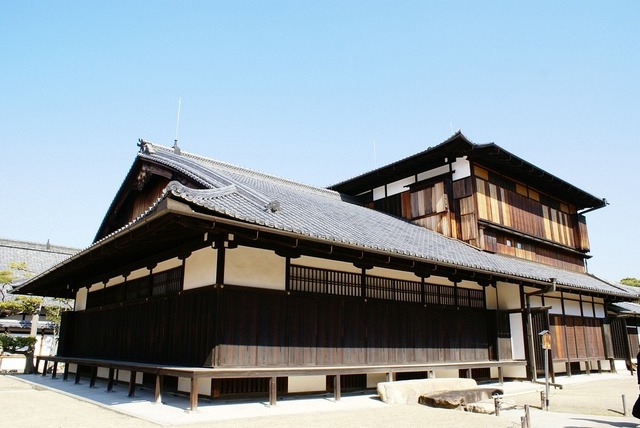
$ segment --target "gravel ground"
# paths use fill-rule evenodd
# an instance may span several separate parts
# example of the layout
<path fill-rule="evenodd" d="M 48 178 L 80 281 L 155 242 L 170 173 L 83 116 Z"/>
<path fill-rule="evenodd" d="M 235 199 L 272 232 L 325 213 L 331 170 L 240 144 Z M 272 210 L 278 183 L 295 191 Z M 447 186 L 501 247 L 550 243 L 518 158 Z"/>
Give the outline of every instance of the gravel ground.
<path fill-rule="evenodd" d="M 158 426 L 260 428 L 307 427 L 372 427 L 376 426 L 407 427 L 520 427 L 524 404 L 530 405 L 532 427 L 615 427 L 624 428 L 639 427 L 640 420 L 623 414 L 622 394 L 626 395 L 628 413 L 639 394 L 635 376 L 627 372 L 618 374 L 602 374 L 582 375 L 556 379 L 564 388 L 550 390 L 550 411 L 540 410 L 540 392 L 521 393 L 543 387 L 527 382 L 511 382 L 504 385 L 505 394 L 515 394 L 510 398 L 517 406 L 512 410 L 502 410 L 499 416 L 429 408 L 418 405 L 388 405 L 369 395 L 344 395 L 340 402 L 334 402 L 326 396 L 308 397 L 280 400 L 275 408 L 268 408 L 264 403 L 244 402 L 209 403 L 203 399 L 198 412 L 185 412 L 186 397 L 163 396 L 163 406 L 150 403 L 152 392 L 139 389 L 134 398 L 127 398 L 125 385 L 109 394 L 99 382 L 96 388 L 36 375 L 0 376 L 0 402 L 3 408 L 0 418 L 3 426 L 54 427 L 154 427 Z"/>

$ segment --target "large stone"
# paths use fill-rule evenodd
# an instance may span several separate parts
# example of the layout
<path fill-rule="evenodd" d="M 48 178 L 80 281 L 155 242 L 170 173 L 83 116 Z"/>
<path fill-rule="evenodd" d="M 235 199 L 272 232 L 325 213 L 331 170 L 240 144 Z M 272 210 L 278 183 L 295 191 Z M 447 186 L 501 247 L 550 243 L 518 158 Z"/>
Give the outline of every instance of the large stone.
<path fill-rule="evenodd" d="M 421 395 L 418 403 L 432 407 L 452 409 L 459 408 L 468 404 L 475 403 L 492 398 L 494 395 L 498 394 L 502 395 L 503 391 L 501 389 L 491 388 L 472 388 L 474 389 L 451 390 L 437 392 Z"/>
<path fill-rule="evenodd" d="M 420 396 L 432 393 L 437 391 L 460 390 L 476 388 L 477 384 L 474 379 L 464 378 L 435 378 L 431 379 L 422 379 L 391 382 L 384 382 L 378 383 L 377 390 L 378 394 L 383 402 L 390 404 L 417 404 Z"/>

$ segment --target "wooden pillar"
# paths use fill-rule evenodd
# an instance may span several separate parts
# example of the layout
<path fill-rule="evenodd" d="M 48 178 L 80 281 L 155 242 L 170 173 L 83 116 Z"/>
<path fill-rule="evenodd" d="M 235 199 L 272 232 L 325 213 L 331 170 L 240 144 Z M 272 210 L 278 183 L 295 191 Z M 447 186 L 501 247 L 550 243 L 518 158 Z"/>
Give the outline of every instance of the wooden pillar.
<path fill-rule="evenodd" d="M 76 367 L 75 380 L 75 384 L 79 384 L 80 382 L 80 370 L 81 368 L 79 364 L 77 364 Z"/>
<path fill-rule="evenodd" d="M 52 375 L 52 379 L 56 379 L 57 377 L 58 361 L 54 361 L 53 366 Z"/>
<path fill-rule="evenodd" d="M 44 364 L 42 374 L 42 376 L 46 376 L 47 371 L 48 361 L 47 359 L 44 359 Z M 38 373 L 40 358 L 36 358 L 35 374 L 36 373 Z"/>
<path fill-rule="evenodd" d="M 504 383 L 503 368 L 502 366 L 498 366 L 498 376 L 499 384 L 501 385 Z"/>
<path fill-rule="evenodd" d="M 94 388 L 95 386 L 97 375 L 98 368 L 99 367 L 95 366 L 91 368 L 91 369 L 90 388 Z"/>
<path fill-rule="evenodd" d="M 334 400 L 338 402 L 341 398 L 341 378 L 340 374 L 336 374 L 334 378 Z"/>
<path fill-rule="evenodd" d="M 108 381 L 107 388 L 107 392 L 111 392 L 113 388 L 114 382 L 114 377 L 115 369 L 113 368 L 109 368 Z"/>
<path fill-rule="evenodd" d="M 63 373 L 63 381 L 66 381 L 68 379 L 69 369 L 70 363 L 66 361 Z"/>
<path fill-rule="evenodd" d="M 156 404 L 161 404 L 162 402 L 162 393 L 163 379 L 163 375 L 159 374 L 156 374 L 155 389 L 154 400 Z"/>
<path fill-rule="evenodd" d="M 198 402 L 198 379 L 194 376 L 196 375 L 192 375 L 191 381 L 190 402 L 190 409 L 191 411 L 195 411 L 197 410 Z"/>
<path fill-rule="evenodd" d="M 128 397 L 133 397 L 135 394 L 136 382 L 136 378 L 137 372 L 131 370 L 130 374 L 130 378 L 128 388 Z"/>
<path fill-rule="evenodd" d="M 273 377 L 269 378 L 269 405 L 272 407 L 276 405 L 277 399 L 277 379 L 276 377 Z"/>

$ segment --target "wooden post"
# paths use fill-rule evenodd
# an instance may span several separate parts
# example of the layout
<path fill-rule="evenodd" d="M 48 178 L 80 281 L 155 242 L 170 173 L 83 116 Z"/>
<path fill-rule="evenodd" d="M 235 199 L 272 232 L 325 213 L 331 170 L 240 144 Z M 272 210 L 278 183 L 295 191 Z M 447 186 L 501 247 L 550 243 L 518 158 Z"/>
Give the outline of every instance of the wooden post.
<path fill-rule="evenodd" d="M 115 369 L 113 368 L 109 368 L 108 381 L 107 388 L 107 392 L 111 392 L 113 388 L 114 382 L 114 375 Z"/>
<path fill-rule="evenodd" d="M 197 410 L 198 402 L 198 379 L 194 376 L 196 375 L 192 375 L 191 381 L 190 402 L 190 409 L 191 411 L 195 411 Z"/>
<path fill-rule="evenodd" d="M 54 361 L 54 363 L 52 371 L 52 379 L 56 379 L 57 377 L 58 362 L 56 361 Z"/>
<path fill-rule="evenodd" d="M 130 377 L 128 389 L 128 397 L 132 397 L 135 395 L 136 381 L 136 377 L 137 373 L 135 371 L 131 371 L 130 373 Z"/>
<path fill-rule="evenodd" d="M 91 369 L 90 388 L 94 388 L 95 386 L 97 375 L 98 368 L 99 367 L 95 366 L 91 368 Z"/>
<path fill-rule="evenodd" d="M 63 373 L 63 381 L 66 381 L 68 379 L 69 369 L 70 363 L 66 362 L 65 361 L 65 365 Z"/>
<path fill-rule="evenodd" d="M 155 394 L 154 399 L 156 404 L 161 404 L 162 402 L 162 391 L 163 379 L 163 375 L 159 374 L 156 374 L 155 390 Z"/>
<path fill-rule="evenodd" d="M 81 368 L 79 364 L 77 364 L 76 367 L 75 380 L 75 384 L 79 384 L 80 382 L 80 370 Z"/>
<path fill-rule="evenodd" d="M 498 376 L 499 384 L 502 385 L 503 385 L 504 381 L 503 371 L 503 367 L 502 366 L 498 366 Z"/>
<path fill-rule="evenodd" d="M 47 371 L 48 361 L 47 359 L 44 359 L 44 365 L 42 373 L 42 376 L 46 376 Z M 37 374 L 39 367 L 40 358 L 36 358 L 35 374 L 36 372 Z"/>
<path fill-rule="evenodd" d="M 341 379 L 340 374 L 336 374 L 334 378 L 334 400 L 338 402 L 341 398 Z"/>
<path fill-rule="evenodd" d="M 273 377 L 269 378 L 269 405 L 272 407 L 276 405 L 277 399 L 277 379 L 276 377 Z"/>

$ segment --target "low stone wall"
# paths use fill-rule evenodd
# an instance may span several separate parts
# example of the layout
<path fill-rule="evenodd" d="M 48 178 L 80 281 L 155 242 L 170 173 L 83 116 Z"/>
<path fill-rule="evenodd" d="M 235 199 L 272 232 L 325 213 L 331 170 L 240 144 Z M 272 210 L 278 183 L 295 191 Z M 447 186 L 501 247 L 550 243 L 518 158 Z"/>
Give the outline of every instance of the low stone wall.
<path fill-rule="evenodd" d="M 24 373 L 25 363 L 25 355 L 4 355 L 0 357 L 0 374 L 20 374 Z"/>
<path fill-rule="evenodd" d="M 477 383 L 474 379 L 466 378 L 436 378 L 432 379 L 422 379 L 391 382 L 382 382 L 378 384 L 377 391 L 380 398 L 383 402 L 390 404 L 417 404 L 420 396 L 439 391 L 456 390 L 471 389 L 477 387 Z"/>

